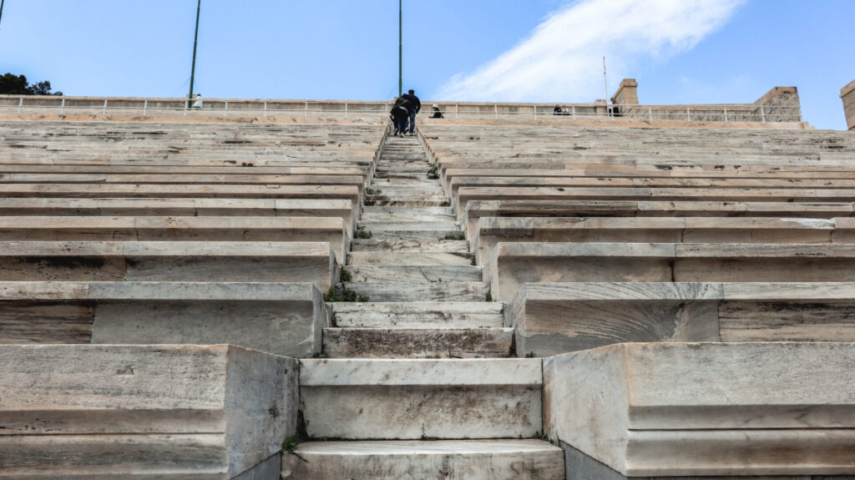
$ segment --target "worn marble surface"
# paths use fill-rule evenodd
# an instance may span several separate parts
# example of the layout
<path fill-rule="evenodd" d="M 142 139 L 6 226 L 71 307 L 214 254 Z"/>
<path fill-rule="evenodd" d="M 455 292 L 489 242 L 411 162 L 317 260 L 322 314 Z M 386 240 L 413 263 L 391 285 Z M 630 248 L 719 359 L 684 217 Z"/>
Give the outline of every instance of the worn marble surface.
<path fill-rule="evenodd" d="M 781 475 L 830 475 L 855 473 L 853 454 L 852 375 L 855 357 L 851 343 L 746 343 L 738 344 L 624 344 L 552 357 L 544 361 L 544 408 L 547 433 L 626 476 Z"/>
<path fill-rule="evenodd" d="M 279 450 L 282 438 L 296 432 L 298 361 L 228 346 L 4 346 L 0 347 L 0 422 L 4 426 L 0 439 L 5 456 L 4 473 L 25 478 L 55 478 L 62 475 L 102 475 L 147 474 L 173 478 L 203 474 L 213 478 L 231 478 L 257 465 Z M 23 381 L 30 388 L 19 388 Z"/>
<path fill-rule="evenodd" d="M 442 478 L 446 480 L 465 480 L 478 479 L 501 480 L 564 480 L 563 453 L 561 449 L 542 441 L 532 440 L 448 440 L 444 441 L 381 441 L 359 442 L 313 442 L 300 445 L 296 455 L 284 456 L 282 478 L 289 480 L 339 480 L 343 478 L 373 480 L 422 480 L 432 478 Z"/>

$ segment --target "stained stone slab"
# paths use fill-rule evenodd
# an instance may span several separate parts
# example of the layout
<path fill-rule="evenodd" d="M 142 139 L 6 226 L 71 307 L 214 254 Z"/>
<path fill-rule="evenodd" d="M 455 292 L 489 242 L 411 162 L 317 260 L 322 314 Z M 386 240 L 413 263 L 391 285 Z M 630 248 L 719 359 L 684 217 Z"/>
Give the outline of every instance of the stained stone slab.
<path fill-rule="evenodd" d="M 141 198 L 89 199 L 78 198 L 0 198 L 0 216 L 97 216 L 108 217 L 177 216 L 206 217 L 210 216 L 241 217 L 336 217 L 343 218 L 351 237 L 354 224 L 353 207 L 350 201 L 334 199 L 311 200 L 297 199 L 223 199 L 199 198 L 195 199 Z"/>
<path fill-rule="evenodd" d="M 503 308 L 501 304 L 485 303 L 402 302 L 404 303 L 349 303 L 332 304 L 334 326 L 342 328 L 390 328 L 394 327 L 407 328 L 498 328 L 503 326 Z"/>
<path fill-rule="evenodd" d="M 464 213 L 467 235 L 472 238 L 479 219 L 483 217 L 691 217 L 760 217 L 829 219 L 839 217 L 847 217 L 853 215 L 853 204 L 846 202 L 798 202 L 715 202 L 693 201 L 627 201 L 537 200 L 486 200 L 468 202 Z"/>
<path fill-rule="evenodd" d="M 543 357 L 619 343 L 648 342 L 768 342 L 776 341 L 829 342 L 855 342 L 855 285 L 847 283 L 531 283 L 521 287 L 505 311 L 505 326 L 515 328 L 515 343 L 517 356 L 533 355 Z"/>
<path fill-rule="evenodd" d="M 324 353 L 331 358 L 500 358 L 511 356 L 514 329 L 506 328 L 399 328 L 324 328 Z"/>
<path fill-rule="evenodd" d="M 535 187 L 461 187 L 452 201 L 458 212 L 458 219 L 462 221 L 468 202 L 479 200 L 546 200 L 550 201 L 569 200 L 588 201 L 586 200 L 642 201 L 654 199 L 661 201 L 746 202 L 819 202 L 852 203 L 855 199 L 855 189 L 785 189 L 763 188 L 735 188 L 731 189 L 711 188 L 659 188 L 637 187 L 612 188 Z"/>
<path fill-rule="evenodd" d="M 770 343 L 690 344 L 621 344 L 544 359 L 544 412 L 546 434 L 628 477 L 855 475 L 855 404 L 852 391 L 855 381 L 855 346 L 850 343 Z"/>
<path fill-rule="evenodd" d="M 156 241 L 301 242 L 330 242 L 340 264 L 345 262 L 349 241 L 344 221 L 340 218 L 316 217 L 133 217 L 128 216 L 112 217 L 86 217 L 16 216 L 12 217 L 0 217 L 0 241 Z"/>
<path fill-rule="evenodd" d="M 0 282 L 0 344 L 229 344 L 284 356 L 309 357 L 322 351 L 322 330 L 329 322 L 321 293 L 311 284 L 97 282 Z"/>
<path fill-rule="evenodd" d="M 594 242 L 617 243 L 807 243 L 853 243 L 855 239 L 855 223 L 846 218 L 838 219 L 770 218 L 709 218 L 705 217 L 627 218 L 595 218 L 585 217 L 551 218 L 523 217 L 511 218 L 480 217 L 475 231 L 470 233 L 474 238 L 473 249 L 479 262 L 484 262 L 498 242 L 567 242 L 590 243 Z"/>
<path fill-rule="evenodd" d="M 440 477 L 446 480 L 465 480 L 480 479 L 503 480 L 564 480 L 563 452 L 559 448 L 540 440 L 448 440 L 444 441 L 391 441 L 313 442 L 301 444 L 295 455 L 285 455 L 283 463 L 282 480 L 339 480 L 347 478 L 369 478 L 373 480 L 421 480 Z"/>
<path fill-rule="evenodd" d="M 335 282 L 337 275 L 335 256 L 328 243 L 216 242 L 72 242 L 0 242 L 0 281 L 111 281 L 216 282 L 242 282 L 311 283 L 324 292 Z"/>
<path fill-rule="evenodd" d="M 477 439 L 530 437 L 541 428 L 541 361 L 536 359 L 484 359 L 480 360 L 303 360 L 301 371 L 301 395 L 308 434 L 312 438 L 328 437 L 365 440 L 434 438 L 439 439 Z"/>
<path fill-rule="evenodd" d="M 660 243 L 499 243 L 493 250 L 490 263 L 485 269 L 485 281 L 491 281 L 492 298 L 508 302 L 524 283 L 586 282 L 846 282 L 855 279 L 852 274 L 855 269 L 855 246 L 848 244 L 682 244 Z"/>
<path fill-rule="evenodd" d="M 295 360 L 229 346 L 20 346 L 0 345 L 0 448 L 3 452 L 3 473 L 11 478 L 117 478 L 123 476 L 172 479 L 201 478 L 234 479 L 277 453 L 284 438 L 295 434 L 297 425 L 299 363 Z"/>

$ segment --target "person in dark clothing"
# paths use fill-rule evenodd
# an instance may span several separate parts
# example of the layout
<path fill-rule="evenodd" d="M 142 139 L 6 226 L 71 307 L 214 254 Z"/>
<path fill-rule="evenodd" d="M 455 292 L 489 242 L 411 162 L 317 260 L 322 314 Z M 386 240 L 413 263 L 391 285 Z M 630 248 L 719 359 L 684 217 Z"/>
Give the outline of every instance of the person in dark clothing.
<path fill-rule="evenodd" d="M 444 118 L 443 114 L 438 105 L 434 104 L 432 107 L 433 111 L 433 115 L 429 118 L 436 119 L 440 119 Z"/>
<path fill-rule="evenodd" d="M 419 98 L 415 94 L 414 90 L 409 90 L 408 93 L 402 96 L 408 101 L 407 107 L 409 111 L 409 132 L 411 135 L 414 134 L 416 123 L 416 116 L 420 111 L 421 107 L 421 103 Z"/>
<path fill-rule="evenodd" d="M 409 103 L 407 99 L 402 96 L 402 97 L 397 98 L 390 112 L 390 117 L 392 120 L 395 127 L 395 136 L 404 136 L 407 126 L 407 122 L 410 115 L 410 110 L 407 108 Z"/>
<path fill-rule="evenodd" d="M 563 115 L 563 110 L 561 106 L 557 105 L 554 107 L 553 114 L 554 115 Z"/>

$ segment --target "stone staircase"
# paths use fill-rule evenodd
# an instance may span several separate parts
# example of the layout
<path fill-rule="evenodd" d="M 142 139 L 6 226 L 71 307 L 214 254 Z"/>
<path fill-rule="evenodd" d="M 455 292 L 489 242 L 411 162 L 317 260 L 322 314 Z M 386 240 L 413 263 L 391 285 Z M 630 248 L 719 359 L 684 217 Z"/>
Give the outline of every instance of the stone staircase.
<path fill-rule="evenodd" d="M 331 303 L 332 319 L 323 336 L 324 359 L 302 361 L 301 394 L 306 433 L 311 441 L 300 444 L 296 454 L 283 457 L 282 478 L 311 480 L 429 478 L 458 479 L 474 478 L 563 480 L 564 464 L 562 449 L 533 438 L 542 431 L 542 364 L 537 360 L 505 358 L 513 355 L 513 329 L 503 327 L 503 304 L 488 301 L 489 283 L 483 282 L 481 267 L 477 266 L 438 180 L 426 178 L 430 167 L 424 150 L 417 138 L 389 138 L 381 156 L 358 227 L 364 238 L 354 238 L 343 276 L 345 281 L 338 287 L 369 298 L 363 303 Z"/>

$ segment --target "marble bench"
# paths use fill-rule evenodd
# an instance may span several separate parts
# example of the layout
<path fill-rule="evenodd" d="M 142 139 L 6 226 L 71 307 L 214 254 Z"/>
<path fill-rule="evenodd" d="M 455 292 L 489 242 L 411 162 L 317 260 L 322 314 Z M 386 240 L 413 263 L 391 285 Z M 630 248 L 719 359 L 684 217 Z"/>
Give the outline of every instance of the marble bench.
<path fill-rule="evenodd" d="M 343 199 L 350 200 L 353 212 L 359 212 L 361 204 L 361 196 L 358 188 L 351 186 L 270 185 L 139 185 L 117 184 L 113 185 L 91 184 L 0 184 L 0 199 L 7 198 L 138 198 L 161 199 L 215 198 L 224 199 L 278 199 L 325 200 Z"/>
<path fill-rule="evenodd" d="M 663 243 L 499 243 L 492 252 L 489 264 L 484 269 L 484 280 L 491 282 L 492 298 L 497 301 L 509 301 L 522 285 L 529 283 L 579 282 L 843 282 L 855 280 L 855 245 L 847 244 L 685 244 Z"/>
<path fill-rule="evenodd" d="M 0 217 L 29 216 L 90 216 L 134 217 L 157 216 L 206 217 L 318 217 L 343 218 L 348 231 L 348 236 L 352 238 L 356 220 L 352 201 L 343 199 L 252 199 L 203 198 L 0 198 Z"/>
<path fill-rule="evenodd" d="M 90 478 L 120 478 L 277 480 L 282 440 L 297 434 L 299 361 L 226 345 L 208 346 L 186 345 L 138 346 L 116 345 L 0 345 L 0 446 L 3 477 L 23 479 Z M 277 475 L 258 475 L 263 470 L 275 470 Z"/>
<path fill-rule="evenodd" d="M 567 480 L 601 480 L 683 478 L 831 479 L 833 474 L 855 476 L 855 343 L 740 343 L 734 344 L 658 343 L 613 345 L 544 359 L 544 422 L 546 435 L 565 450 Z"/>
<path fill-rule="evenodd" d="M 688 342 L 773 342 L 784 341 L 815 342 L 826 341 L 855 342 L 855 283 L 591 283 L 529 283 L 520 288 L 505 308 L 505 328 L 515 328 L 516 354 L 521 357 L 528 355 L 543 357 L 619 343 Z"/>
<path fill-rule="evenodd" d="M 462 221 L 468 202 L 479 200 L 538 200 L 561 201 L 566 200 L 589 201 L 594 200 L 605 201 L 663 201 L 740 202 L 760 202 L 799 203 L 803 202 L 820 203 L 828 202 L 839 203 L 855 203 L 855 189 L 777 189 L 755 188 L 647 188 L 636 187 L 616 188 L 574 188 L 552 187 L 461 187 L 452 201 L 452 205 L 456 208 L 458 219 Z"/>
<path fill-rule="evenodd" d="M 329 243 L 217 242 L 0 242 L 0 281 L 96 281 L 239 282 L 310 283 L 322 291 L 327 291 L 338 279 L 338 269 L 334 254 Z"/>
<path fill-rule="evenodd" d="M 345 263 L 350 241 L 343 219 L 334 217 L 313 218 L 309 217 L 165 217 L 145 216 L 141 217 L 67 216 L 0 216 L 0 241 L 161 241 L 266 242 L 330 242 L 339 264 Z"/>
<path fill-rule="evenodd" d="M 302 358 L 322 352 L 322 331 L 328 322 L 322 294 L 311 284 L 285 283 L 99 282 L 0 282 L 0 344 L 229 344 L 274 354 Z"/>
<path fill-rule="evenodd" d="M 0 184 L 101 184 L 112 185 L 116 184 L 149 185 L 260 185 L 268 186 L 283 185 L 353 186 L 359 189 L 360 196 L 364 194 L 364 187 L 367 180 L 365 176 L 347 175 L 269 175 L 195 174 L 191 175 L 171 173 L 145 174 L 101 173 L 96 174 L 68 173 L 14 173 L 4 174 L 0 173 Z"/>
<path fill-rule="evenodd" d="M 477 229 L 477 223 L 481 217 L 767 217 L 790 218 L 815 218 L 826 219 L 852 216 L 855 211 L 852 203 L 844 202 L 835 203 L 829 202 L 818 203 L 812 202 L 716 202 L 690 201 L 573 200 L 486 200 L 468 202 L 464 213 L 467 237 L 472 240 Z"/>
<path fill-rule="evenodd" d="M 802 218 L 777 218 L 645 217 L 614 218 L 606 217 L 572 217 L 554 218 L 532 217 L 480 217 L 475 230 L 469 234 L 473 239 L 470 243 L 479 263 L 485 263 L 496 244 L 503 242 L 520 242 L 631 243 L 762 243 L 802 244 L 819 243 L 855 243 L 855 218 L 814 219 Z"/>

